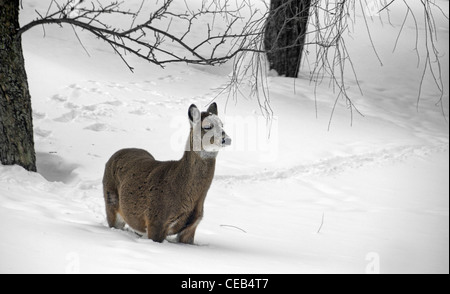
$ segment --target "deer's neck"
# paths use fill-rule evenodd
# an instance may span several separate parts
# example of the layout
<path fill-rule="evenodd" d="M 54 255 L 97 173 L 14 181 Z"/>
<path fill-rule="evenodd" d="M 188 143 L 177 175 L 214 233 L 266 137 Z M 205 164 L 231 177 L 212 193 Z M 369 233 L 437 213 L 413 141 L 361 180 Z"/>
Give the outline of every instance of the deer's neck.
<path fill-rule="evenodd" d="M 194 136 L 194 132 L 192 128 L 191 129 L 190 134 L 186 144 L 185 152 L 195 153 L 199 157 L 204 160 L 214 159 L 218 156 L 218 152 L 205 151 L 202 145 L 202 141 L 200 136 Z"/>
<path fill-rule="evenodd" d="M 208 190 L 214 176 L 217 152 L 214 154 L 210 152 L 196 150 L 193 143 L 192 131 L 187 143 L 186 149 L 183 156 L 178 163 L 179 177 L 183 178 L 183 182 L 185 182 L 188 186 L 193 187 L 197 187 L 196 189 L 202 190 L 203 188 Z"/>
<path fill-rule="evenodd" d="M 214 175 L 216 161 L 216 157 L 209 157 L 205 158 L 201 156 L 198 152 L 192 151 L 185 151 L 184 155 L 180 161 L 180 163 L 183 167 L 183 174 L 193 182 L 207 182 L 207 181 L 211 182 Z"/>

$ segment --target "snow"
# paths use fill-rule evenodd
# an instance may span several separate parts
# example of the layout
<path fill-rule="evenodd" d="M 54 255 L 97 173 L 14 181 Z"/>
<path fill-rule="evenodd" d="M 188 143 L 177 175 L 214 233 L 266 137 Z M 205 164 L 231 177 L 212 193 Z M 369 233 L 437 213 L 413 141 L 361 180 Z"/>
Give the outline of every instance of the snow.
<path fill-rule="evenodd" d="M 30 173 L 17 166 L 0 166 L 0 273 L 371 273 L 449 273 L 449 127 L 437 102 L 439 98 L 432 77 L 426 76 L 418 111 L 417 96 L 421 73 L 414 48 L 415 26 L 406 26 L 396 52 L 391 52 L 403 17 L 394 18 L 391 26 L 376 20 L 370 22 L 373 37 L 384 66 L 380 66 L 372 51 L 364 26 L 356 26 L 348 44 L 365 96 L 349 80 L 349 90 L 358 108 L 365 116 L 354 115 L 352 123 L 345 103 L 339 102 L 328 131 L 328 125 L 335 95 L 326 83 L 319 85 L 315 96 L 315 86 L 308 81 L 308 69 L 303 69 L 301 78 L 295 80 L 269 76 L 272 106 L 275 114 L 269 140 L 267 123 L 261 116 L 256 101 L 241 97 L 235 102 L 221 96 L 216 100 L 226 131 L 233 139 L 233 145 L 219 154 L 215 179 L 205 202 L 205 216 L 198 228 L 194 245 L 180 245 L 170 239 L 161 244 L 138 236 L 130 230 L 121 231 L 109 228 L 106 223 L 101 183 L 104 165 L 115 151 L 128 147 L 145 148 L 161 161 L 181 158 L 189 128 L 187 109 L 192 102 L 204 109 L 217 93 L 215 89 L 226 82 L 231 64 L 218 68 L 206 68 L 184 65 L 170 65 L 164 70 L 128 56 L 136 71 L 132 75 L 119 58 L 104 44 L 86 34 L 79 33 L 91 57 L 84 52 L 70 28 L 46 27 L 45 38 L 39 27 L 23 35 L 25 57 L 33 103 L 34 127 L 39 173 Z M 436 16 L 445 85 L 444 110 L 448 120 L 448 20 Z M 44 1 L 26 1 L 21 17 L 22 24 L 35 17 L 34 9 L 47 9 Z M 403 15 L 403 8 L 393 6 L 393 16 Z M 448 11 L 448 1 L 438 1 L 444 11 Z"/>

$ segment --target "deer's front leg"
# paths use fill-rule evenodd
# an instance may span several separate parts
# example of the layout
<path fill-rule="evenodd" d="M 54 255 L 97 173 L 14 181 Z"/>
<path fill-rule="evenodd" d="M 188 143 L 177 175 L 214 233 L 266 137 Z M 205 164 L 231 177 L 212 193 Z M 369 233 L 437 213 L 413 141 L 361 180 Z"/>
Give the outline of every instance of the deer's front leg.
<path fill-rule="evenodd" d="M 178 235 L 178 240 L 181 244 L 182 243 L 193 245 L 194 243 L 195 232 L 199 221 L 194 224 L 196 225 L 192 225 L 186 228 L 181 232 Z"/>
<path fill-rule="evenodd" d="M 164 225 L 164 223 L 159 220 L 155 220 L 149 221 L 148 219 L 147 224 L 147 237 L 155 242 L 162 243 L 165 239 L 167 236 Z"/>
<path fill-rule="evenodd" d="M 178 241 L 181 243 L 189 244 L 193 245 L 194 244 L 194 240 L 195 234 L 197 227 L 201 220 L 203 216 L 203 209 L 199 209 L 194 211 L 188 219 L 188 220 L 185 227 L 178 235 Z"/>

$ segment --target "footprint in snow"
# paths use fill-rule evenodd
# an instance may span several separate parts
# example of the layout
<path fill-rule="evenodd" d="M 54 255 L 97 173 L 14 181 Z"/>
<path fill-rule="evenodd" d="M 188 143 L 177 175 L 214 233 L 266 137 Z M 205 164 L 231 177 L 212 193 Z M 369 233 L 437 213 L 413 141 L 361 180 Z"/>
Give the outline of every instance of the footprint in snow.
<path fill-rule="evenodd" d="M 43 119 L 47 117 L 47 115 L 48 114 L 44 113 L 33 111 L 33 119 L 38 120 L 39 120 Z"/>
<path fill-rule="evenodd" d="M 112 129 L 109 125 L 100 123 L 97 123 L 90 125 L 84 128 L 84 129 L 94 131 L 96 132 L 111 131 Z"/>
<path fill-rule="evenodd" d="M 56 94 L 52 96 L 51 99 L 57 102 L 66 102 L 68 99 L 68 97 L 63 95 L 57 94 Z"/>
<path fill-rule="evenodd" d="M 90 111 L 91 112 L 96 111 L 98 106 L 96 105 L 86 105 L 88 106 L 84 106 L 83 105 L 82 110 L 86 111 Z"/>
<path fill-rule="evenodd" d="M 131 89 L 122 84 L 112 82 L 107 85 L 107 86 L 114 89 L 118 89 L 122 90 L 131 91 Z"/>
<path fill-rule="evenodd" d="M 73 103 L 69 102 L 68 102 L 64 104 L 64 107 L 68 109 L 74 109 L 72 110 L 76 109 L 78 109 L 81 108 L 77 105 Z"/>
<path fill-rule="evenodd" d="M 71 112 L 66 113 L 59 117 L 54 119 L 54 121 L 59 122 L 65 123 L 73 121 L 73 120 L 79 116 L 79 112 L 75 110 L 69 111 Z"/>
<path fill-rule="evenodd" d="M 38 127 L 34 128 L 34 134 L 39 137 L 44 138 L 45 138 L 49 137 L 52 133 L 52 132 L 48 130 L 44 130 Z"/>
<path fill-rule="evenodd" d="M 165 77 L 160 77 L 159 80 L 169 83 L 174 82 L 182 81 L 183 79 L 183 78 L 176 76 L 169 75 Z"/>
<path fill-rule="evenodd" d="M 146 115 L 148 112 L 145 108 L 141 107 L 139 108 L 138 108 L 129 112 L 131 114 L 142 116 L 142 115 Z"/>
<path fill-rule="evenodd" d="M 120 106 L 124 105 L 124 103 L 118 100 L 114 100 L 116 101 L 109 101 L 102 103 L 104 104 L 114 106 Z"/>

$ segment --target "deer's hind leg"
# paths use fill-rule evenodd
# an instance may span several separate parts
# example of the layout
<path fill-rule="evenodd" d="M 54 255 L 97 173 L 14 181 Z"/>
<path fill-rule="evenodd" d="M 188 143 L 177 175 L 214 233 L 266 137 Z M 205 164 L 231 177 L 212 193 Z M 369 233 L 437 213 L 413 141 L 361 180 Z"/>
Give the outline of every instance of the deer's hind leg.
<path fill-rule="evenodd" d="M 109 227 L 114 228 L 112 227 L 119 229 L 123 229 L 125 225 L 125 222 L 121 216 L 119 212 L 120 210 L 118 193 L 114 192 L 112 192 L 105 187 L 104 189 L 104 193 L 106 212 L 107 220 Z"/>

